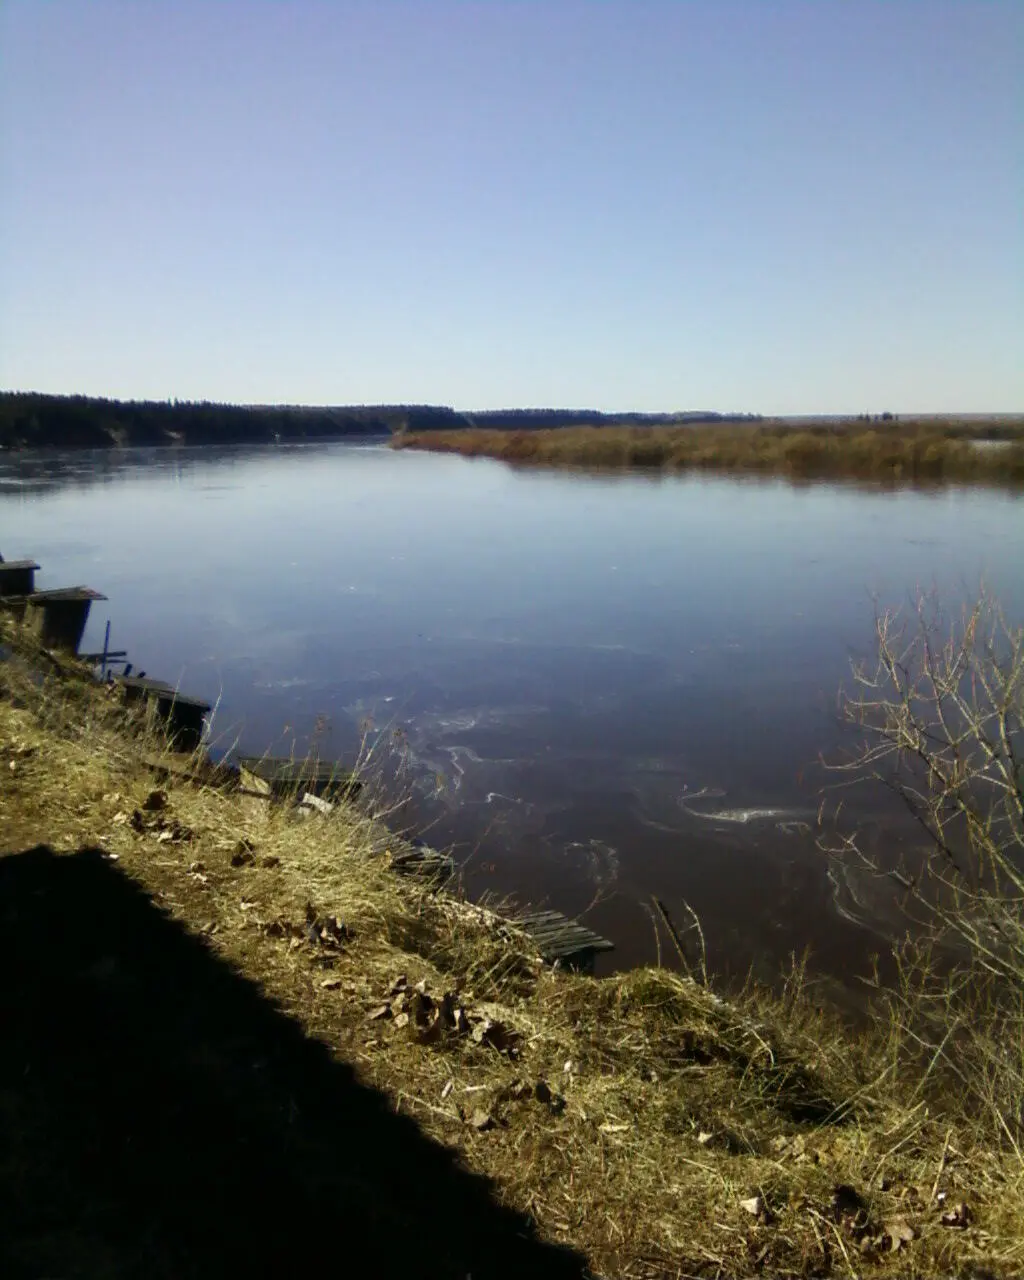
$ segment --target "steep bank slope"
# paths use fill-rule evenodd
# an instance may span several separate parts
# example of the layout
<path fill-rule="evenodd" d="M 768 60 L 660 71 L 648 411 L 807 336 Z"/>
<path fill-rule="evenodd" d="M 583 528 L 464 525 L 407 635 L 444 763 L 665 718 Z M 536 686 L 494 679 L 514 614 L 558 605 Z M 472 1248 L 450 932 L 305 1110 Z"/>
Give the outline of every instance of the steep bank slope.
<path fill-rule="evenodd" d="M 1019 1158 L 985 1142 L 953 1096 L 893 1072 L 884 1039 L 847 1035 L 797 991 L 727 1003 L 682 974 L 652 969 L 600 980 L 543 970 L 521 936 L 457 897 L 400 878 L 389 867 L 387 830 L 353 806 L 322 819 L 228 787 L 200 761 L 175 758 L 75 665 L 32 652 L 5 622 L 6 660 L 0 662 L 0 891 L 5 969 L 0 1084 L 7 1148 L 0 1150 L 0 1250 L 21 1274 L 194 1274 L 229 1265 L 294 1271 L 316 1258 L 374 1257 L 377 1275 L 581 1275 L 580 1252 L 595 1275 L 955 1275 L 976 1262 L 1008 1276 L 1024 1268 L 1024 1202 Z"/>

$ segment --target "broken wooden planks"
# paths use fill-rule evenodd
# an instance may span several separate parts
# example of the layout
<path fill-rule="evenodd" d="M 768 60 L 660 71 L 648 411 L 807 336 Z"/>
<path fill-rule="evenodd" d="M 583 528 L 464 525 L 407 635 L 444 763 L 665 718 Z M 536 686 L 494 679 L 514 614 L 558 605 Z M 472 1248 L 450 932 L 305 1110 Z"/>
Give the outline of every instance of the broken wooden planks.
<path fill-rule="evenodd" d="M 592 968 L 596 954 L 615 950 L 612 942 L 559 912 L 550 910 L 520 914 L 510 922 L 525 933 L 547 963 L 559 963 L 570 968 L 587 969 Z"/>
<path fill-rule="evenodd" d="M 456 869 L 454 859 L 451 855 L 444 853 L 422 843 L 410 843 L 400 839 L 390 851 L 390 864 L 397 872 L 426 880 L 444 883 L 454 877 Z"/>

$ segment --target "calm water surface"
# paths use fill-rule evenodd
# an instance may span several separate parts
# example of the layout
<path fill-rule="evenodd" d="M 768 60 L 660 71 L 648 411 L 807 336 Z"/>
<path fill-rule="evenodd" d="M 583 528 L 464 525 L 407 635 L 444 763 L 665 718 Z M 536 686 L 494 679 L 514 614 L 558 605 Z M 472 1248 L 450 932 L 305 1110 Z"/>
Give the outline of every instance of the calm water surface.
<path fill-rule="evenodd" d="M 878 886 L 831 870 L 814 843 L 821 752 L 837 751 L 836 694 L 854 656 L 870 654 L 874 607 L 906 604 L 918 589 L 937 589 L 947 607 L 976 595 L 982 577 L 1018 620 L 1024 613 L 1024 501 L 983 490 L 881 493 L 824 485 L 796 488 L 782 482 L 524 472 L 490 461 L 401 452 L 366 443 L 233 451 L 203 450 L 0 456 L 0 552 L 41 561 L 40 588 L 84 582 L 110 597 L 94 609 L 83 647 L 98 650 L 109 617 L 113 642 L 149 673 L 217 703 L 213 740 L 248 752 L 304 750 L 350 757 L 368 730 L 402 768 L 410 817 L 437 843 L 454 843 L 471 891 L 509 892 L 576 913 L 617 942 L 617 965 L 654 959 L 651 895 L 658 895 L 682 923 L 687 901 L 700 915 L 717 968 L 771 973 L 792 950 L 812 945 L 820 971 L 849 980 L 898 925 Z M 847 803 L 874 848 L 904 848 L 916 837 L 867 792 Z"/>

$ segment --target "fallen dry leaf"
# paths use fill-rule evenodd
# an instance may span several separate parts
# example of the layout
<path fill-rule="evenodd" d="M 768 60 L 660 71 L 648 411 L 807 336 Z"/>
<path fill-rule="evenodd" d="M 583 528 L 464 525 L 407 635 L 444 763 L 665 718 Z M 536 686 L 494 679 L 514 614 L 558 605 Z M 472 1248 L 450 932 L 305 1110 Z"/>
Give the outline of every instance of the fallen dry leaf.
<path fill-rule="evenodd" d="M 964 1229 L 970 1224 L 970 1211 L 968 1205 L 961 1201 L 952 1208 L 941 1215 L 940 1221 L 943 1226 L 959 1229 Z"/>
<path fill-rule="evenodd" d="M 905 1245 L 913 1241 L 916 1236 L 916 1231 L 903 1217 L 885 1224 L 884 1233 L 890 1240 L 890 1252 L 897 1252 Z"/>

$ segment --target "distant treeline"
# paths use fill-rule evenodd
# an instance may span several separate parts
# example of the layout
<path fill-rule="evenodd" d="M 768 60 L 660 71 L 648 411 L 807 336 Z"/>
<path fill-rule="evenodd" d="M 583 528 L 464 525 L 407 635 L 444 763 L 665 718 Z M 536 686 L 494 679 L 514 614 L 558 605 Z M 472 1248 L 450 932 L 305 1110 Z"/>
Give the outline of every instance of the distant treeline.
<path fill-rule="evenodd" d="M 36 393 L 0 392 L 0 448 L 97 448 L 139 445 L 212 444 L 307 440 L 350 436 L 483 428 L 498 430 L 524 430 L 574 426 L 662 426 L 698 422 L 754 420 L 707 412 L 672 414 L 609 414 L 586 410 L 529 409 L 462 413 L 448 407 L 411 405 L 319 407 L 291 406 L 247 406 L 185 401 L 122 401 L 81 396 L 59 396 Z"/>
<path fill-rule="evenodd" d="M 242 406 L 203 402 L 122 401 L 80 396 L 58 396 L 36 393 L 0 392 L 0 448 L 96 448 L 138 445 L 215 444 L 314 439 L 456 428 L 466 423 L 449 408 L 424 406 L 334 407 L 274 406 Z"/>

